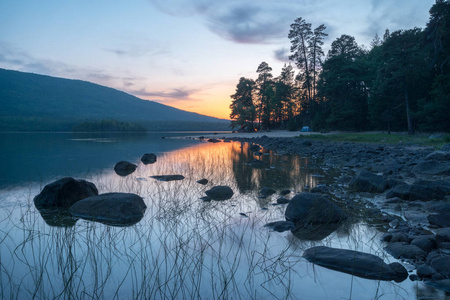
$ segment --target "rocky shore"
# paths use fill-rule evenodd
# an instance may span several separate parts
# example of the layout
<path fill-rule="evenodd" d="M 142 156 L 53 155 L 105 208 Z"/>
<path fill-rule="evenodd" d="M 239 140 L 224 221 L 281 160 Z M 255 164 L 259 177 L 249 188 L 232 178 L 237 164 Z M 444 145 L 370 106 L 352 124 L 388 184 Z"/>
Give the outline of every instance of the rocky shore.
<path fill-rule="evenodd" d="M 450 292 L 450 143 L 438 151 L 433 148 L 409 144 L 378 144 L 343 142 L 330 142 L 311 140 L 304 138 L 290 138 L 260 136 L 252 138 L 232 137 L 226 139 L 258 145 L 265 149 L 274 151 L 279 155 L 297 154 L 319 160 L 325 165 L 340 169 L 342 174 L 338 184 L 332 184 L 316 192 L 335 198 L 343 199 L 349 203 L 354 199 L 365 199 L 366 214 L 383 222 L 387 232 L 383 237 L 386 251 L 401 261 L 414 266 L 415 271 L 410 270 L 409 280 L 421 280 L 432 286 Z M 331 252 L 325 255 L 328 259 L 335 249 L 330 249 Z M 334 267 L 339 268 L 339 260 Z M 287 226 L 288 230 L 293 226 Z"/>

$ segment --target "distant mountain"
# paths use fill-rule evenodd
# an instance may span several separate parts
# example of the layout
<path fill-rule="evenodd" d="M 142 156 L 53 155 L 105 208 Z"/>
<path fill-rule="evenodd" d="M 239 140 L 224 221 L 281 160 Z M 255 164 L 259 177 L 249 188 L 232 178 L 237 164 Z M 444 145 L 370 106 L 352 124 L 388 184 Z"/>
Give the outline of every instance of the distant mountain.
<path fill-rule="evenodd" d="M 84 121 L 92 121 L 106 119 L 112 119 L 122 121 L 138 122 L 152 130 L 170 130 L 179 129 L 190 130 L 219 128 L 215 130 L 228 128 L 229 121 L 206 116 L 181 110 L 152 101 L 144 100 L 118 90 L 84 81 L 59 78 L 42 75 L 2 69 L 0 67 L 0 130 L 69 130 L 75 125 Z"/>

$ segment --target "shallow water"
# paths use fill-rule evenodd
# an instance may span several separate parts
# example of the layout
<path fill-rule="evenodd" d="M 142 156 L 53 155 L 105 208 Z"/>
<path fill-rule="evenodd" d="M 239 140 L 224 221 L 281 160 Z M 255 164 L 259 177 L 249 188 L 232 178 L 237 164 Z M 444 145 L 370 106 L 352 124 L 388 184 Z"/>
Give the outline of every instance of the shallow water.
<path fill-rule="evenodd" d="M 170 133 L 135 135 L 74 136 L 70 134 L 11 135 L 1 141 L 0 156 L 2 164 L 12 168 L 1 172 L 0 199 L 0 282 L 2 299 L 272 299 L 447 299 L 444 293 L 408 279 L 400 283 L 364 279 L 313 265 L 302 258 L 303 251 L 313 246 L 321 245 L 362 251 L 380 256 L 388 263 L 397 261 L 384 252 L 380 238 L 382 234 L 362 217 L 357 217 L 337 228 L 312 228 L 294 236 L 291 232 L 278 233 L 263 227 L 267 222 L 283 220 L 285 205 L 274 205 L 279 194 L 266 198 L 258 198 L 258 190 L 265 186 L 281 190 L 289 189 L 293 191 L 289 196 L 320 184 L 334 184 L 340 175 L 340 170 L 324 167 L 320 162 L 297 156 L 280 156 L 267 150 L 259 159 L 263 162 L 263 168 L 254 168 L 251 164 L 254 158 L 248 144 L 234 143 L 206 143 L 190 140 L 160 139 Z M 136 224 L 128 227 L 116 227 L 90 221 L 73 219 L 43 218 L 34 206 L 33 199 L 45 185 L 53 180 L 65 176 L 83 178 L 95 183 L 100 192 L 131 192 L 142 196 L 147 206 L 144 218 Z M 216 185 L 229 185 L 235 193 L 231 200 L 206 202 L 200 200 L 205 191 Z M 126 178 L 114 174 L 113 165 L 120 160 L 126 160 L 138 164 L 137 170 Z M 183 181 L 161 182 L 148 176 L 180 174 L 186 177 Z M 144 165 L 139 161 L 142 153 L 153 152 L 158 156 L 156 164 Z M 195 182 L 206 177 L 210 181 L 205 187 Z"/>

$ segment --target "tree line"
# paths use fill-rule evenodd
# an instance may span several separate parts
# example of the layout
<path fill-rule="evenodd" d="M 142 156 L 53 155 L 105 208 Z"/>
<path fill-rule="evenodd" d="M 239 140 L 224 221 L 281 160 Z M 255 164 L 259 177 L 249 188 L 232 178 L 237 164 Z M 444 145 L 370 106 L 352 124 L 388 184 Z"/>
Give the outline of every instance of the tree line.
<path fill-rule="evenodd" d="M 432 131 L 450 131 L 450 119 L 448 111 L 450 105 L 450 0 L 437 0 L 431 8 L 429 20 L 424 29 L 416 28 L 391 32 L 387 29 L 382 37 L 375 35 L 368 49 L 357 44 L 354 37 L 344 34 L 333 41 L 327 55 L 323 51 L 324 40 L 327 36 L 326 28 L 323 24 L 312 30 L 312 24 L 300 17 L 294 21 L 288 34 L 291 44 L 289 60 L 298 68 L 296 73 L 291 63 L 285 64 L 277 78 L 273 76 L 272 69 L 266 62 L 262 62 L 257 69 L 258 76 L 255 80 L 241 77 L 232 96 L 231 111 L 232 126 L 248 130 L 278 128 L 295 129 L 304 125 L 312 126 L 314 130 L 362 130 L 408 131 L 411 135 L 415 130 Z"/>

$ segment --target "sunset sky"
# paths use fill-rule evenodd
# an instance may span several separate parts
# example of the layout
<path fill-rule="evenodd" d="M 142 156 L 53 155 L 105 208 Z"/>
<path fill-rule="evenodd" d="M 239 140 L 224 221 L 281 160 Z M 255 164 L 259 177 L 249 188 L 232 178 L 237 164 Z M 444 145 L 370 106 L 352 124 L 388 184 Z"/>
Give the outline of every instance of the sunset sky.
<path fill-rule="evenodd" d="M 301 16 L 315 28 L 323 23 L 327 28 L 328 37 L 325 46 L 327 51 L 332 41 L 342 34 L 353 35 L 358 43 L 368 46 L 376 33 L 382 36 L 386 28 L 392 30 L 425 27 L 434 0 L 259 0 L 252 1 L 226 0 L 219 1 L 207 0 L 133 0 L 129 1 L 109 0 L 44 0 L 0 0 L 0 68 L 10 69 L 67 78 L 85 80 L 115 88 L 144 99 L 148 99 L 186 110 L 221 118 L 229 118 L 230 96 L 234 91 L 240 77 L 257 78 L 256 69 L 263 60 L 273 68 L 274 77 L 278 76 L 282 67 L 287 61 L 290 43 L 287 37 L 291 23 Z"/>

